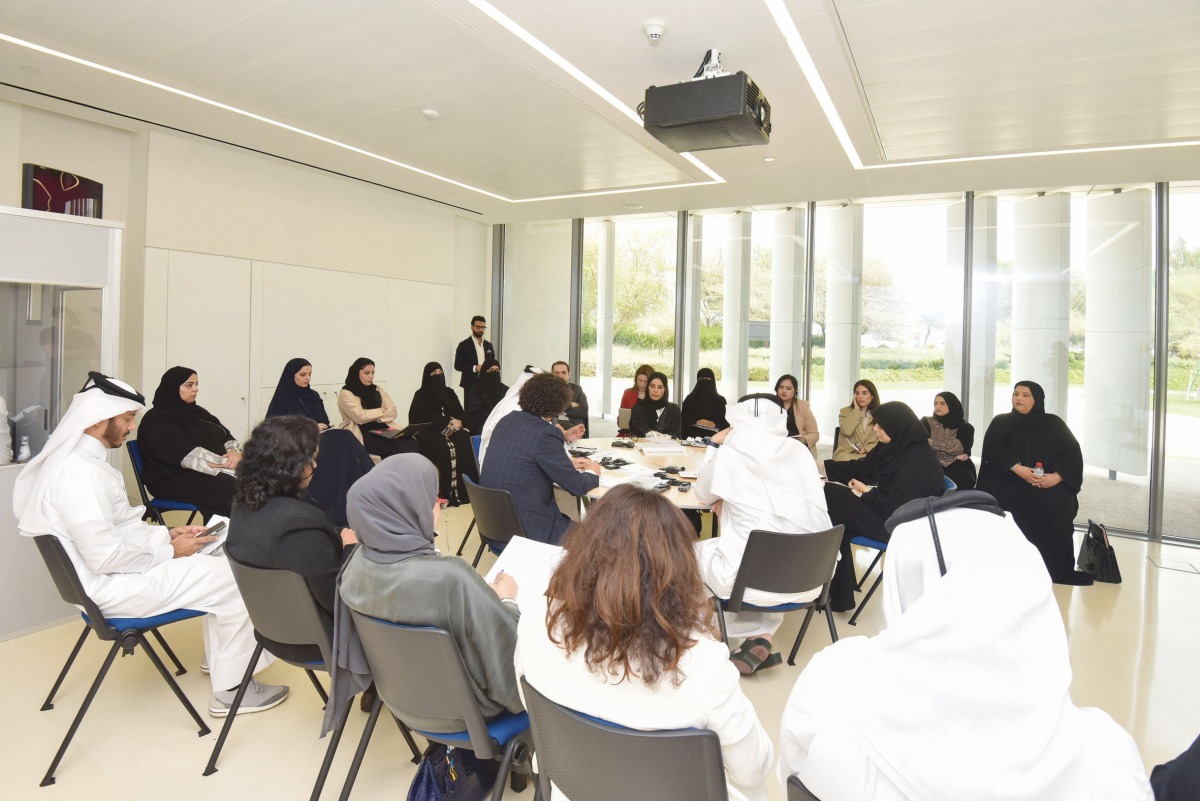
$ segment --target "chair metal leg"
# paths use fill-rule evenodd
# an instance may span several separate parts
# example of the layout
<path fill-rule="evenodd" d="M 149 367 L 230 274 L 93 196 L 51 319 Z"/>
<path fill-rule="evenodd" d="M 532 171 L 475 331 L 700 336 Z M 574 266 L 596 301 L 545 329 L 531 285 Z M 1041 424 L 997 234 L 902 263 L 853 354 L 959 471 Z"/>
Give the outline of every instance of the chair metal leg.
<path fill-rule="evenodd" d="M 472 568 L 477 568 L 478 564 L 485 549 L 486 545 L 481 539 L 481 543 L 472 563 Z"/>
<path fill-rule="evenodd" d="M 316 690 L 320 696 L 323 704 L 327 704 L 329 699 L 327 693 L 315 674 L 314 670 L 306 669 L 305 671 Z"/>
<path fill-rule="evenodd" d="M 202 737 L 208 735 L 211 731 L 174 679 L 150 643 L 141 632 L 132 632 L 137 642 L 141 644 L 145 652 L 175 695 L 199 727 L 198 736 Z"/>
<path fill-rule="evenodd" d="M 71 725 L 40 785 L 43 787 L 55 784 L 54 772 L 62 759 L 82 720 L 94 698 L 121 646 L 119 642 L 114 642 Z"/>
<path fill-rule="evenodd" d="M 347 703 L 341 722 L 334 730 L 311 794 L 310 801 L 318 801 L 322 792 L 345 726 L 353 699 Z"/>
<path fill-rule="evenodd" d="M 816 608 L 814 605 L 809 606 L 801 627 L 795 640 L 787 660 L 788 666 L 794 666 L 797 653 L 809 625 L 812 617 Z"/>
<path fill-rule="evenodd" d="M 466 544 L 476 524 L 475 518 L 473 518 L 458 548 L 456 555 L 461 557 Z"/>
<path fill-rule="evenodd" d="M 508 781 L 513 762 L 516 749 L 520 743 L 520 738 L 514 737 L 508 744 L 502 757 L 491 795 L 492 801 L 501 801 Z"/>
<path fill-rule="evenodd" d="M 881 574 L 875 581 L 859 605 L 854 614 L 849 621 L 849 625 L 856 625 L 859 616 L 882 581 L 883 577 Z"/>
<path fill-rule="evenodd" d="M 73 663 L 81 649 L 91 629 L 86 624 L 68 658 L 41 708 L 41 711 L 46 711 L 54 708 L 53 699 L 57 692 L 60 688 Z"/>
<path fill-rule="evenodd" d="M 412 764 L 419 764 L 422 753 L 413 739 L 411 731 L 407 725 L 393 714 L 392 717 L 409 747 L 413 755 Z"/>
<path fill-rule="evenodd" d="M 835 643 L 838 641 L 838 636 L 831 608 L 829 602 L 827 601 L 824 608 L 825 617 L 826 617 L 831 637 L 831 641 Z"/>
<path fill-rule="evenodd" d="M 242 700 L 252 678 L 263 648 L 261 644 L 256 643 L 255 651 L 249 661 L 241 683 L 231 705 L 209 760 L 202 775 L 208 776 L 218 771 L 216 763 L 235 719 Z"/>
<path fill-rule="evenodd" d="M 189 515 L 189 517 L 185 525 L 192 525 L 196 514 L 198 514 L 198 510 L 192 510 Z"/>
<path fill-rule="evenodd" d="M 351 764 L 340 796 L 338 801 L 347 801 L 351 792 L 381 710 L 383 703 L 381 698 L 377 697 L 374 703 L 361 737 L 357 750 Z"/>
<path fill-rule="evenodd" d="M 714 595 L 713 600 L 722 641 L 728 646 L 728 636 L 724 614 L 720 599 Z"/>
<path fill-rule="evenodd" d="M 855 589 L 860 592 L 867 579 L 882 558 L 885 552 L 883 551 L 877 551 L 875 558 L 870 564 L 868 568 L 856 585 Z"/>
<path fill-rule="evenodd" d="M 163 637 L 157 628 L 149 630 L 163 649 L 165 653 L 175 666 L 175 676 L 179 676 L 184 675 L 187 671 L 167 642 Z"/>

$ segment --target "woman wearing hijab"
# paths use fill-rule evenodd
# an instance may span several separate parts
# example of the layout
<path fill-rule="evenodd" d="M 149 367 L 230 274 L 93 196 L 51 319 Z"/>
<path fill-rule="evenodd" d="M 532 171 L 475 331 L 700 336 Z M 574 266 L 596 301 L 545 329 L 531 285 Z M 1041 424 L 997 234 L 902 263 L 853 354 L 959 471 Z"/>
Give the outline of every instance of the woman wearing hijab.
<path fill-rule="evenodd" d="M 330 422 L 320 395 L 310 387 L 312 376 L 312 365 L 307 359 L 293 358 L 286 363 L 267 410 L 265 417 L 290 416 L 306 417 L 315 421 L 322 432 L 330 427 Z"/>
<path fill-rule="evenodd" d="M 478 481 L 478 471 L 469 432 L 463 425 L 464 410 L 455 393 L 446 386 L 444 373 L 439 363 L 431 362 L 425 365 L 421 388 L 415 392 L 409 410 L 409 424 L 428 423 L 428 427 L 417 435 L 420 452 L 436 465 L 440 479 L 440 495 L 451 507 L 469 502 L 461 477 L 465 475 Z"/>
<path fill-rule="evenodd" d="M 821 480 L 812 456 L 803 444 L 787 436 L 786 414 L 774 396 L 763 394 L 744 397 L 728 414 L 731 426 L 711 437 L 694 490 L 696 500 L 712 507 L 720 522 L 720 536 L 696 543 L 696 552 L 703 581 L 720 598 L 730 597 L 751 530 L 758 529 L 781 532 L 819 532 L 831 527 Z M 740 673 L 749 674 L 781 663 L 780 655 L 773 652 L 773 635 L 783 621 L 784 614 L 747 611 L 725 614 L 728 637 L 745 639 L 731 657 Z M 762 606 L 811 601 L 819 595 L 819 586 L 793 596 L 747 589 L 745 603 Z"/>
<path fill-rule="evenodd" d="M 310 592 L 327 623 L 332 627 L 336 577 L 355 540 L 352 529 L 333 526 L 323 513 L 305 499 L 326 440 L 311 419 L 298 416 L 269 417 L 256 427 L 245 445 L 244 458 L 239 467 L 226 551 L 236 561 L 254 567 L 291 571 L 304 577 Z M 297 661 L 321 660 L 322 656 L 317 649 L 274 643 L 268 649 L 278 656 Z"/>
<path fill-rule="evenodd" d="M 880 405 L 878 390 L 870 380 L 863 379 L 855 382 L 852 403 L 839 411 L 839 438 L 834 444 L 832 461 L 850 461 L 864 458 L 877 444 L 872 423 L 872 414 Z"/>
<path fill-rule="evenodd" d="M 788 435 L 801 441 L 807 446 L 814 459 L 816 459 L 816 446 L 820 436 L 816 420 L 808 401 L 798 397 L 798 383 L 795 377 L 786 373 L 778 379 L 775 386 L 775 392 L 787 414 L 787 429 Z"/>
<path fill-rule="evenodd" d="M 206 520 L 214 514 L 229 516 L 235 487 L 233 473 L 242 458 L 240 445 L 230 431 L 214 416 L 196 403 L 199 384 L 197 373 L 190 368 L 176 365 L 165 372 L 153 397 L 153 407 L 144 416 L 139 428 L 138 444 L 143 458 L 143 480 L 152 495 L 195 504 Z"/>
<path fill-rule="evenodd" d="M 417 450 L 417 442 L 406 437 L 386 437 L 372 432 L 385 432 L 393 430 L 390 425 L 397 417 L 397 408 L 386 391 L 375 384 L 375 362 L 365 357 L 360 357 L 353 362 L 349 369 L 343 386 L 338 396 L 338 407 L 342 417 L 340 428 L 350 430 L 365 447 L 370 455 L 385 458 L 400 453 L 411 453 Z"/>
<path fill-rule="evenodd" d="M 684 400 L 681 407 L 682 433 L 684 437 L 706 437 L 726 428 L 729 424 L 725 416 L 727 404 L 726 399 L 717 392 L 714 372 L 709 368 L 701 368 L 697 373 L 695 386 L 691 392 Z"/>
<path fill-rule="evenodd" d="M 630 418 L 630 431 L 634 437 L 644 437 L 651 431 L 679 438 L 681 434 L 682 417 L 679 407 L 669 402 L 667 377 L 661 372 L 651 373 L 647 386 L 646 396 L 637 401 L 633 408 Z"/>
<path fill-rule="evenodd" d="M 855 536 L 866 536 L 886 543 L 890 535 L 883 525 L 888 517 L 903 504 L 917 498 L 942 495 L 944 491 L 944 476 L 936 455 L 928 442 L 928 437 L 918 418 L 906 404 L 894 401 L 880 405 L 873 413 L 873 434 L 879 444 L 862 459 L 848 462 L 824 461 L 828 482 L 824 488 L 832 525 L 845 524 L 839 560 L 830 591 L 831 608 L 835 611 L 848 611 L 854 607 L 855 577 L 850 542 Z"/>
<path fill-rule="evenodd" d="M 774 760 L 773 745 L 744 692 L 716 628 L 710 596 L 703 584 L 692 549 L 693 531 L 679 509 L 658 493 L 626 483 L 609 491 L 565 537 L 565 552 L 545 591 L 523 596 L 516 660 L 518 673 L 547 698 L 578 712 L 641 731 L 688 728 L 711 729 L 719 738 L 730 801 L 767 801 L 767 780 Z"/>
<path fill-rule="evenodd" d="M 974 434 L 974 427 L 965 421 L 963 406 L 957 397 L 949 391 L 944 391 L 935 396 L 933 416 L 920 418 L 929 436 L 929 443 L 937 455 L 946 477 L 953 481 L 959 490 L 974 489 L 976 480 L 976 469 L 970 457 Z"/>
<path fill-rule="evenodd" d="M 516 604 L 517 586 L 512 577 L 502 572 L 490 586 L 463 559 L 440 556 L 434 548 L 435 522 L 439 515 L 437 470 L 427 460 L 413 453 L 386 459 L 353 487 L 348 500 L 348 512 L 360 545 L 344 567 L 338 583 L 341 603 L 335 617 L 335 660 L 341 669 L 335 671 L 333 696 L 328 708 L 343 711 L 352 695 L 370 685 L 369 669 L 362 665 L 353 670 L 354 634 L 352 620 L 344 607 L 394 623 L 446 629 L 457 643 L 475 700 L 485 717 L 523 711 L 514 671 L 514 652 L 520 611 Z M 436 732 L 446 732 L 444 720 L 405 720 L 412 728 Z"/>
<path fill-rule="evenodd" d="M 466 415 L 467 429 L 472 432 L 481 432 L 490 413 L 508 392 L 509 387 L 501 382 L 501 364 L 495 358 L 487 358 L 480 367 L 478 379 L 466 392 Z"/>
<path fill-rule="evenodd" d="M 780 778 L 797 775 L 811 793 L 824 801 L 1006 801 L 1010 799 L 1071 799 L 1075 801 L 1149 801 L 1152 797 L 1141 758 L 1131 737 L 1102 710 L 1076 707 L 1070 698 L 1071 666 L 1062 616 L 1040 559 L 1010 517 L 982 508 L 948 508 L 935 516 L 945 568 L 942 572 L 924 508 L 917 508 L 917 517 L 895 527 L 884 564 L 883 610 L 887 628 L 878 636 L 845 638 L 816 654 L 798 678 L 781 716 Z M 966 499 L 963 492 L 950 497 L 958 504 Z"/>
<path fill-rule="evenodd" d="M 1064 421 L 1044 410 L 1045 392 L 1039 385 L 1029 380 L 1015 384 L 1012 397 L 1013 411 L 995 416 L 985 435 L 978 488 L 993 495 L 1041 553 L 1053 582 L 1063 584 L 1084 585 L 1092 583 L 1091 576 L 1074 570 L 1073 532 L 1083 474 L 1083 458 L 1079 444 Z M 1039 466 L 1044 475 L 1036 474 Z"/>

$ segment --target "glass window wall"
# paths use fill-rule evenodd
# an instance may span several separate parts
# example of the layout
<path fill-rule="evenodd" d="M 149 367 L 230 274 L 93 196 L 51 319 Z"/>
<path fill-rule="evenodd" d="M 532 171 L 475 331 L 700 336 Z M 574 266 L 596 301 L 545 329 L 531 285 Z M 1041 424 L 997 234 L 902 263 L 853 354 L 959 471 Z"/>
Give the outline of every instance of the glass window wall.
<path fill-rule="evenodd" d="M 1200 480 L 1196 479 L 1200 471 L 1200 185 L 1171 185 L 1169 203 L 1169 235 L 1170 239 L 1167 377 L 1166 459 L 1163 516 L 1163 534 L 1200 540 Z"/>

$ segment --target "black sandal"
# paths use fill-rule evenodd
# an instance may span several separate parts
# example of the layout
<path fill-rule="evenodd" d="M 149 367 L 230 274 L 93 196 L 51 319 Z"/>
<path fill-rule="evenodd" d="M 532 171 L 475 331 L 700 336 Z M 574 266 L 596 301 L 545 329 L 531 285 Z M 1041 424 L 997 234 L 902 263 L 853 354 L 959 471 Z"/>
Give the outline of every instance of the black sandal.
<path fill-rule="evenodd" d="M 776 666 L 782 663 L 782 658 L 780 654 L 771 652 L 772 643 L 764 637 L 746 639 L 736 651 L 731 654 L 730 659 L 742 675 L 750 675 L 765 669 Z M 760 648 L 766 651 L 766 656 L 759 656 L 753 649 Z"/>

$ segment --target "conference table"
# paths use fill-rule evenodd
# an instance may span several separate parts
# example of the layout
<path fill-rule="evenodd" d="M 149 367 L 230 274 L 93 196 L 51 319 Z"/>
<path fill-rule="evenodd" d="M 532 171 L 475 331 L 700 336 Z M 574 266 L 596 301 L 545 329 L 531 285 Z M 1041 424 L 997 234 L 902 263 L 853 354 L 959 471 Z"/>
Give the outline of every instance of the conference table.
<path fill-rule="evenodd" d="M 681 472 L 670 477 L 694 483 L 706 451 L 706 447 L 682 445 L 675 441 L 632 439 L 621 440 L 635 443 L 635 448 L 613 447 L 614 438 L 580 439 L 570 445 L 571 450 L 594 449 L 587 457 L 598 461 L 602 456 L 610 455 L 630 463 L 628 467 L 618 470 L 604 470 L 601 476 L 601 485 L 587 494 L 589 499 L 599 499 L 615 485 L 614 481 L 626 478 L 636 479 L 640 476 L 652 477 L 654 472 L 662 471 L 666 467 L 679 467 Z M 709 506 L 696 500 L 694 491 L 680 492 L 677 487 L 672 487 L 662 494 L 680 509 L 707 510 Z M 664 453 L 654 453 L 654 446 L 667 447 L 682 452 Z M 651 452 L 644 453 L 640 445 L 646 445 Z M 662 478 L 654 478 L 655 483 L 661 482 Z"/>

